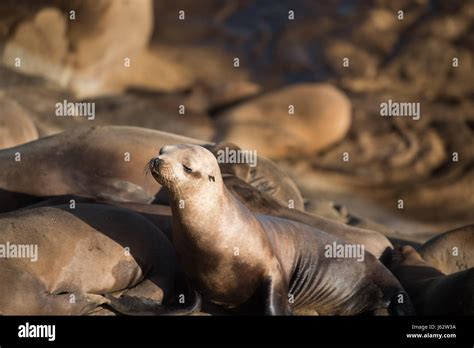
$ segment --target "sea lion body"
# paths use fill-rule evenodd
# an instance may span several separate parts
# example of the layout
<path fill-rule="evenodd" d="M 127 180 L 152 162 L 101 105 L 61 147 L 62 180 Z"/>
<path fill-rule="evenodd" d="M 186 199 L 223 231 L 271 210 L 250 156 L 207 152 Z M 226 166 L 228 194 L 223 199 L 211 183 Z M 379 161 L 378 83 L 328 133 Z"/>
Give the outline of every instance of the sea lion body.
<path fill-rule="evenodd" d="M 37 245 L 37 261 L 33 262 L 26 258 L 0 258 L 1 269 L 0 276 L 0 313 L 4 315 L 43 315 L 90 314 L 100 309 L 101 305 L 108 302 L 102 295 L 131 289 L 134 293 L 150 297 L 159 302 L 174 292 L 174 282 L 176 270 L 175 253 L 171 244 L 158 228 L 139 215 L 119 208 L 90 204 L 84 204 L 70 210 L 68 206 L 46 207 L 30 209 L 0 215 L 0 245 Z"/>
<path fill-rule="evenodd" d="M 465 270 L 446 275 L 426 262 L 416 250 L 410 246 L 405 246 L 395 251 L 394 262 L 389 266 L 392 271 L 399 280 L 408 293 L 419 315 L 474 315 L 474 268 L 470 268 Z"/>
<path fill-rule="evenodd" d="M 26 204 L 18 198 L 18 194 L 35 197 L 73 194 L 81 196 L 94 197 L 119 201 L 127 201 L 150 202 L 161 187 L 153 180 L 147 180 L 144 174 L 143 168 L 156 149 L 167 144 L 186 139 L 194 143 L 199 141 L 162 132 L 132 127 L 111 127 L 99 127 L 81 128 L 40 139 L 36 142 L 0 151 L 0 211 L 13 210 Z M 35 176 L 24 174 L 35 172 Z"/>
<path fill-rule="evenodd" d="M 430 265 L 436 268 L 445 274 L 450 274 L 469 269 L 474 267 L 474 225 L 468 225 L 441 234 L 431 239 L 423 244 L 418 251 L 422 258 Z"/>
<path fill-rule="evenodd" d="M 144 168 L 150 158 L 155 155 L 157 150 L 166 145 L 186 142 L 196 144 L 205 144 L 205 142 L 169 133 L 135 127 L 113 126 L 103 126 L 99 127 L 81 127 L 35 141 L 31 143 L 0 151 L 0 212 L 9 211 L 37 202 L 39 197 L 67 195 L 75 195 L 111 201 L 150 203 L 161 189 L 161 185 L 145 175 Z M 256 168 L 257 172 L 271 173 L 276 164 L 268 161 Z M 300 196 L 299 191 L 293 189 L 285 190 L 282 186 L 287 185 L 288 179 L 278 185 L 278 192 L 292 192 L 288 199 Z M 264 181 L 276 182 L 269 175 L 267 179 L 258 174 L 260 188 L 265 189 Z M 26 173 L 36 173 L 32 176 Z"/>
<path fill-rule="evenodd" d="M 343 139 L 350 127 L 352 119 L 351 112 L 351 102 L 343 92 L 330 84 L 304 83 L 287 86 L 256 97 L 224 111 L 216 119 L 218 130 L 216 134 L 218 141 L 229 141 L 251 149 L 255 149 L 265 156 L 272 159 L 278 159 L 303 155 L 309 156 Z"/>
<path fill-rule="evenodd" d="M 217 162 L 210 152 L 200 146 L 190 145 L 178 145 L 161 148 L 159 156 L 150 161 L 150 169 L 155 179 L 170 190 L 170 203 L 173 215 L 173 242 L 184 270 L 193 283 L 204 297 L 215 303 L 228 307 L 237 307 L 255 299 L 265 314 L 283 315 L 292 313 L 333 314 L 348 315 L 366 312 L 392 314 L 411 313 L 410 301 L 393 275 L 368 252 L 363 252 L 363 263 L 351 258 L 328 258 L 325 254 L 326 247 L 334 243 L 344 245 L 343 241 L 315 228 L 298 222 L 265 215 L 255 215 L 224 187 Z M 402 306 L 395 303 L 397 294 L 405 298 Z"/>
<path fill-rule="evenodd" d="M 167 205 L 139 203 L 133 202 L 122 202 L 99 200 L 85 197 L 70 195 L 63 196 L 58 196 L 44 199 L 37 203 L 25 207 L 20 209 L 30 209 L 42 207 L 51 207 L 63 205 L 68 205 L 70 206 L 80 204 L 93 204 L 117 207 L 135 212 L 143 216 L 161 230 L 166 237 L 171 241 L 172 229 L 172 217 L 171 208 Z"/>
<path fill-rule="evenodd" d="M 366 250 L 378 258 L 388 249 L 394 248 L 385 236 L 378 232 L 359 228 L 343 224 L 296 209 L 291 209 L 281 204 L 273 197 L 257 189 L 236 177 L 224 175 L 224 182 L 229 191 L 240 199 L 254 213 L 274 216 L 303 223 L 335 236 L 349 243 L 356 244 L 363 244 Z"/>

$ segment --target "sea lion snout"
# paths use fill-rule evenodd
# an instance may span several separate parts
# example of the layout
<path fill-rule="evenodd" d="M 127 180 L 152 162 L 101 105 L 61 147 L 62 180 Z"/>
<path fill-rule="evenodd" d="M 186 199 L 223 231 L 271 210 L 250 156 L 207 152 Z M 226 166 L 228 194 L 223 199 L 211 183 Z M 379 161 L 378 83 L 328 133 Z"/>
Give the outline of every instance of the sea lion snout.
<path fill-rule="evenodd" d="M 404 258 L 405 258 L 414 253 L 417 253 L 415 249 L 412 246 L 408 245 L 403 245 L 398 248 L 398 253 Z"/>
<path fill-rule="evenodd" d="M 158 157 L 154 157 L 150 162 L 150 169 L 157 170 L 164 162 L 164 160 Z"/>
<path fill-rule="evenodd" d="M 150 172 L 157 182 L 163 185 L 165 184 L 164 177 L 168 177 L 167 176 L 163 174 L 163 169 L 165 166 L 165 160 L 159 156 L 151 159 L 148 164 L 148 168 Z"/>
<path fill-rule="evenodd" d="M 425 262 L 419 253 L 413 247 L 408 245 L 403 245 L 405 246 L 400 246 L 396 248 L 392 251 L 391 259 L 386 262 L 387 267 L 392 270 L 392 271 L 401 266 L 414 265 L 424 264 Z"/>
<path fill-rule="evenodd" d="M 153 176 L 159 174 L 160 168 L 164 164 L 164 160 L 163 159 L 158 157 L 153 157 L 148 163 L 148 169 Z"/>
<path fill-rule="evenodd" d="M 170 164 L 176 161 L 173 155 L 174 151 L 176 151 L 176 146 L 171 145 L 167 145 L 160 148 L 158 156 L 157 156 L 151 160 L 150 161 L 150 165 L 154 168 L 149 168 L 152 169 L 158 170 L 162 165 L 166 164 Z"/>

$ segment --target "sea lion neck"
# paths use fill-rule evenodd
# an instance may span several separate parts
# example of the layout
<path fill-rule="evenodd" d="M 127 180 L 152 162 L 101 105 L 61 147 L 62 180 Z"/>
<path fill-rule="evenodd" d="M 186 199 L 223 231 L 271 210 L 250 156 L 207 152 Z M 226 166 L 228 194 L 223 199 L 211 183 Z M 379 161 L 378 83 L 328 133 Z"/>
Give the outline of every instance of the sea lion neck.
<path fill-rule="evenodd" d="M 231 228 L 222 227 L 229 223 L 228 219 L 238 220 L 242 217 L 235 212 L 239 212 L 242 207 L 237 207 L 238 201 L 225 187 L 221 181 L 219 185 L 206 185 L 206 190 L 202 190 L 194 191 L 192 196 L 185 193 L 180 196 L 172 192 L 170 196 L 170 202 L 173 218 L 173 235 L 175 238 L 177 233 L 182 237 L 186 237 L 190 244 L 197 243 L 202 247 L 209 242 L 211 244 L 222 238 L 225 238 L 225 234 L 229 234 L 233 233 Z"/>
<path fill-rule="evenodd" d="M 170 204 L 174 215 L 184 217 L 193 215 L 197 216 L 208 217 L 209 214 L 220 215 L 224 206 L 223 202 L 228 201 L 227 196 L 230 194 L 225 187 L 221 178 L 216 178 L 215 182 L 210 182 L 203 185 L 192 187 L 181 187 L 177 186 L 169 188 L 170 196 Z"/>

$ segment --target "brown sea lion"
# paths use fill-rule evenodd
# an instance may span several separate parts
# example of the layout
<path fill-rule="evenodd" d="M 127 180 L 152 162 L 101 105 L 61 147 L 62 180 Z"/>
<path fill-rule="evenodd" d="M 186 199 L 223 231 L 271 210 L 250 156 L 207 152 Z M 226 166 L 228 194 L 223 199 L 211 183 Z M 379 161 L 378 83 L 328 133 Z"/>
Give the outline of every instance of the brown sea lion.
<path fill-rule="evenodd" d="M 71 314 L 75 315 L 90 314 L 101 309 L 101 305 L 110 303 L 102 294 L 124 293 L 131 298 L 138 297 L 148 298 L 160 304 L 171 300 L 175 294 L 178 267 L 175 258 L 175 252 L 169 241 L 158 228 L 138 214 L 120 208 L 101 205 L 83 204 L 71 209 L 67 206 L 46 207 L 29 209 L 4 214 L 0 216 L 0 305 L 0 315 L 60 315 Z"/>
<path fill-rule="evenodd" d="M 344 138 L 351 124 L 351 103 L 345 94 L 332 85 L 326 84 L 307 83 L 287 86 L 279 90 L 262 95 L 239 105 L 226 111 L 217 118 L 218 131 L 217 136 L 217 141 L 230 141 L 246 148 L 255 149 L 265 156 L 272 159 L 291 157 L 298 155 L 310 155 L 331 145 Z"/>
<path fill-rule="evenodd" d="M 474 315 L 474 268 L 470 268 L 462 271 L 446 275 L 441 272 L 427 263 L 413 247 L 407 246 L 395 249 L 390 266 L 389 267 L 394 274 L 406 290 L 412 300 L 418 314 L 423 315 Z"/>
<path fill-rule="evenodd" d="M 173 215 L 173 241 L 183 268 L 192 283 L 205 298 L 224 307 L 237 307 L 254 302 L 259 312 L 274 315 L 298 314 L 349 315 L 365 313 L 382 314 L 412 314 L 412 308 L 408 297 L 396 279 L 374 256 L 360 248 L 359 260 L 348 254 L 348 249 L 354 247 L 331 235 L 305 224 L 267 215 L 257 215 L 252 212 L 225 188 L 216 158 L 207 150 L 199 145 L 181 145 L 162 147 L 159 155 L 150 161 L 149 167 L 155 179 L 170 190 L 170 203 Z M 344 249 L 346 253 L 331 256 L 333 248 Z"/>
<path fill-rule="evenodd" d="M 469 269 L 474 267 L 474 225 L 468 225 L 440 234 L 424 243 L 418 251 L 422 258 L 430 265 L 436 268 L 445 274 L 450 274 Z"/>
<path fill-rule="evenodd" d="M 168 205 L 150 204 L 131 202 L 121 202 L 102 200 L 72 195 L 64 195 L 62 196 L 48 197 L 38 202 L 19 209 L 30 209 L 42 207 L 49 207 L 66 205 L 70 210 L 74 210 L 77 205 L 89 204 L 106 205 L 120 208 L 130 210 L 141 215 L 151 222 L 160 229 L 169 240 L 171 240 L 172 222 L 172 216 L 171 209 Z"/>
<path fill-rule="evenodd" d="M 169 144 L 184 143 L 205 144 L 205 142 L 169 133 L 135 127 L 113 126 L 82 127 L 45 138 L 20 146 L 0 151 L 0 212 L 13 210 L 36 202 L 38 197 L 68 195 L 75 195 L 115 201 L 149 203 L 154 200 L 161 187 L 158 183 L 145 175 L 144 169 L 149 159 L 154 156 L 159 148 Z M 255 185 L 272 193 L 278 194 L 282 197 L 281 192 L 289 192 L 288 200 L 293 199 L 297 196 L 301 197 L 295 186 L 286 190 L 283 185 L 290 185 L 288 180 L 272 179 L 272 172 L 277 166 L 269 161 L 263 161 L 259 158 L 255 176 L 260 179 Z M 266 180 L 271 183 L 279 182 L 278 190 L 274 191 L 274 186 L 265 184 Z M 35 171 L 36 176 L 24 175 Z"/>
<path fill-rule="evenodd" d="M 37 140 L 28 144 L 0 151 L 0 211 L 17 209 L 36 197 L 72 194 L 89 197 L 94 197 L 118 201 L 151 202 L 162 186 L 145 177 L 143 169 L 149 158 L 162 146 L 184 139 L 194 143 L 200 143 L 196 140 L 162 132 L 132 127 L 105 126 L 80 128 Z M 33 172 L 37 175 L 23 175 Z"/>

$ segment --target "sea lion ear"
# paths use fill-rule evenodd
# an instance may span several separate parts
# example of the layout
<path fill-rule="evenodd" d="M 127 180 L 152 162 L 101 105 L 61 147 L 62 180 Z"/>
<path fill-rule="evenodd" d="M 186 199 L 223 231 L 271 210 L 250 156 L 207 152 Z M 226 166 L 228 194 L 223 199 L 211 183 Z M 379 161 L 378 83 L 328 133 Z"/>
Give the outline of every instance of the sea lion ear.
<path fill-rule="evenodd" d="M 208 178 L 210 182 L 215 182 L 215 177 L 211 175 L 208 175 Z"/>

